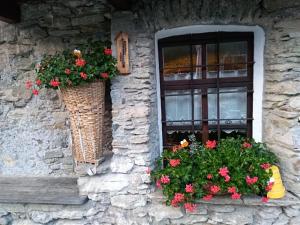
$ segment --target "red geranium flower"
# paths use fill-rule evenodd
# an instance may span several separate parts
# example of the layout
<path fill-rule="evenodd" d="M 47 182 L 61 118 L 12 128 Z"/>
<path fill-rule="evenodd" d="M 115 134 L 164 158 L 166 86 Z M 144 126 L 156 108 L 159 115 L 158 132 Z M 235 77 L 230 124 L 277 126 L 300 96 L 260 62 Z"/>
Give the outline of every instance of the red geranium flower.
<path fill-rule="evenodd" d="M 203 198 L 203 200 L 208 201 L 210 201 L 213 197 L 213 195 L 209 194 L 207 196 L 206 194 Z"/>
<path fill-rule="evenodd" d="M 65 68 L 65 72 L 68 76 L 69 75 L 71 74 L 71 70 L 67 68 L 66 70 Z"/>
<path fill-rule="evenodd" d="M 180 202 L 184 201 L 185 196 L 183 195 L 185 194 L 179 193 L 175 193 L 174 198 L 175 201 L 179 203 Z"/>
<path fill-rule="evenodd" d="M 78 60 L 77 58 L 75 62 L 76 66 L 81 67 L 85 66 L 86 62 L 84 59 L 80 58 L 78 58 Z"/>
<path fill-rule="evenodd" d="M 186 184 L 185 191 L 188 193 L 193 193 L 194 192 L 194 188 L 192 184 Z"/>
<path fill-rule="evenodd" d="M 185 209 L 189 212 L 194 212 L 197 206 L 196 205 L 196 204 L 189 203 L 185 203 L 184 206 Z"/>
<path fill-rule="evenodd" d="M 50 83 L 50 85 L 54 87 L 58 87 L 60 84 L 61 83 L 57 80 L 51 80 Z"/>
<path fill-rule="evenodd" d="M 271 166 L 271 164 L 270 163 L 264 163 L 260 165 L 261 168 L 267 170 L 265 169 L 269 169 Z"/>
<path fill-rule="evenodd" d="M 210 191 L 214 194 L 218 193 L 220 190 L 221 190 L 219 186 L 215 185 L 214 185 L 210 187 Z"/>
<path fill-rule="evenodd" d="M 267 191 L 271 191 L 273 187 L 273 184 L 275 183 L 271 182 L 265 187 L 266 192 Z"/>
<path fill-rule="evenodd" d="M 180 159 L 171 159 L 169 162 L 171 166 L 171 167 L 175 167 L 179 165 L 180 165 Z"/>
<path fill-rule="evenodd" d="M 101 73 L 100 76 L 104 79 L 110 78 L 109 77 L 108 73 Z"/>
<path fill-rule="evenodd" d="M 80 76 L 85 80 L 87 79 L 87 74 L 83 72 L 80 72 Z"/>
<path fill-rule="evenodd" d="M 163 175 L 162 174 L 161 180 L 160 178 L 161 183 L 166 184 L 170 183 L 170 179 L 169 176 Z"/>
<path fill-rule="evenodd" d="M 213 177 L 213 175 L 212 174 L 208 174 L 207 177 L 207 179 L 212 179 Z"/>
<path fill-rule="evenodd" d="M 209 139 L 206 143 L 205 147 L 209 149 L 214 149 L 215 148 L 217 143 L 216 142 L 215 140 L 211 141 Z"/>
<path fill-rule="evenodd" d="M 156 185 L 158 189 L 162 189 L 161 182 L 162 181 L 158 180 L 156 181 Z"/>
<path fill-rule="evenodd" d="M 251 148 L 252 146 L 250 143 L 246 142 L 244 142 L 243 145 L 244 148 Z"/>
<path fill-rule="evenodd" d="M 218 172 L 222 177 L 226 177 L 228 175 L 229 171 L 227 167 L 221 167 L 223 168 L 219 168 L 219 172 Z"/>
<path fill-rule="evenodd" d="M 104 54 L 107 55 L 112 55 L 112 49 L 106 48 L 104 50 Z"/>
<path fill-rule="evenodd" d="M 235 193 L 236 191 L 236 187 L 234 186 L 230 187 L 228 187 L 228 193 Z"/>
<path fill-rule="evenodd" d="M 234 192 L 231 196 L 232 199 L 237 200 L 235 199 L 240 199 L 241 195 L 241 194 L 235 192 L 235 194 Z"/>
<path fill-rule="evenodd" d="M 36 95 L 37 96 L 39 92 L 38 91 L 37 89 L 33 89 L 32 91 L 33 95 Z"/>
<path fill-rule="evenodd" d="M 40 79 L 37 79 L 36 81 L 36 85 L 40 86 L 42 83 Z"/>
<path fill-rule="evenodd" d="M 249 176 L 247 176 L 246 179 L 246 183 L 249 185 L 251 185 L 257 182 L 258 181 L 258 177 L 254 177 L 252 178 Z"/>
<path fill-rule="evenodd" d="M 230 177 L 231 176 L 227 175 L 225 177 L 225 182 L 229 182 L 230 181 Z"/>
<path fill-rule="evenodd" d="M 265 196 L 263 197 L 262 198 L 262 202 L 267 203 L 269 199 L 269 198 Z"/>

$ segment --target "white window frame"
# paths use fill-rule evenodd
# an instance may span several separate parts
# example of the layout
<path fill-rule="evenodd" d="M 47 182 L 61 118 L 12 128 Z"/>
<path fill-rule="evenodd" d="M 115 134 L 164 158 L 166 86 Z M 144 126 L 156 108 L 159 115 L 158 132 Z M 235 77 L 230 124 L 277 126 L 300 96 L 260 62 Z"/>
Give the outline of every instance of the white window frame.
<path fill-rule="evenodd" d="M 253 130 L 252 136 L 256 141 L 261 142 L 262 140 L 262 108 L 263 98 L 264 76 L 264 56 L 265 34 L 264 30 L 258 26 L 225 25 L 192 25 L 194 26 L 189 26 L 167 29 L 161 30 L 155 33 L 155 56 L 156 66 L 157 98 L 158 120 L 160 150 L 161 154 L 163 149 L 162 136 L 162 126 L 161 122 L 162 114 L 161 116 L 160 83 L 159 63 L 158 46 L 158 40 L 163 38 L 180 35 L 205 33 L 212 32 L 254 32 L 254 56 L 253 79 L 253 87 L 254 91 L 253 96 Z"/>

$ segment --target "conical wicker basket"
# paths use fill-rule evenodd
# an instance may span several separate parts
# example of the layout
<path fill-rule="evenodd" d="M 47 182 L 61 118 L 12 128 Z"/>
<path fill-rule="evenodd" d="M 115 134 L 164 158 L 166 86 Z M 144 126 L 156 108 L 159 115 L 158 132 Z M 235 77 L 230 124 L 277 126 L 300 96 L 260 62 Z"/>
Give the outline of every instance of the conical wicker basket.
<path fill-rule="evenodd" d="M 103 124 L 105 108 L 105 81 L 97 81 L 95 82 L 86 84 L 76 87 L 65 88 L 61 90 L 63 100 L 69 112 L 70 116 L 73 146 L 73 154 L 76 162 L 97 163 L 103 154 L 102 145 L 103 147 Z"/>

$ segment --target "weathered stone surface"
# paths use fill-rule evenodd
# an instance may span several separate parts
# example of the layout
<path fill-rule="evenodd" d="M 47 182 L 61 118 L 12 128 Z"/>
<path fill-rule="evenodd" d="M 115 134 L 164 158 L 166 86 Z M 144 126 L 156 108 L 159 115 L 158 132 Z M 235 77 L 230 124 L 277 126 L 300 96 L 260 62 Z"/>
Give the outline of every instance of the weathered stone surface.
<path fill-rule="evenodd" d="M 147 196 L 137 195 L 116 195 L 111 198 L 111 202 L 112 206 L 113 206 L 125 209 L 133 209 L 139 207 L 145 206 L 147 202 L 146 197 Z"/>
<path fill-rule="evenodd" d="M 238 207 L 234 212 L 228 213 L 223 213 L 215 212 L 211 214 L 211 218 L 213 221 L 222 223 L 230 225 L 239 225 L 252 224 L 253 222 L 253 210 L 250 208 Z"/>
<path fill-rule="evenodd" d="M 112 161 L 110 167 L 111 167 L 111 171 L 117 173 L 127 173 L 133 168 L 134 162 L 128 157 L 119 156 L 115 155 L 114 157 L 113 155 Z"/>
<path fill-rule="evenodd" d="M 156 221 L 158 222 L 162 221 L 166 219 L 178 219 L 184 216 L 184 215 L 180 208 L 174 208 L 163 205 L 160 203 L 158 204 L 151 204 L 150 208 L 149 209 L 149 215 L 155 218 Z"/>
<path fill-rule="evenodd" d="M 87 177 L 83 177 L 79 178 L 78 183 L 80 191 L 83 194 L 88 194 L 104 192 L 112 192 L 121 191 L 121 190 L 129 185 L 129 176 L 124 174 L 114 174 L 113 176 L 110 174 L 105 174 L 105 175 L 97 177 L 90 177 L 92 178 Z"/>

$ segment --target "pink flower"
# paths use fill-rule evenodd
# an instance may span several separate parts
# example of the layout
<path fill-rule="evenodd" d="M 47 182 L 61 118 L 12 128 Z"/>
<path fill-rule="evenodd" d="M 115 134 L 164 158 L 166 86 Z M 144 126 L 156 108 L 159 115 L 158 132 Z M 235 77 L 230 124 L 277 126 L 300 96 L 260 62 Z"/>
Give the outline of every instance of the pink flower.
<path fill-rule="evenodd" d="M 214 194 L 218 193 L 220 191 L 220 187 L 216 185 L 214 185 L 210 187 L 210 191 Z"/>
<path fill-rule="evenodd" d="M 251 185 L 257 182 L 258 181 L 258 177 L 256 177 L 256 176 L 252 178 L 249 176 L 247 176 L 246 179 L 246 183 L 249 185 Z"/>
<path fill-rule="evenodd" d="M 185 191 L 188 193 L 193 193 L 194 192 L 194 188 L 192 184 L 186 184 Z"/>
<path fill-rule="evenodd" d="M 251 148 L 252 146 L 250 143 L 246 142 L 244 142 L 243 145 L 244 148 Z"/>
<path fill-rule="evenodd" d="M 236 187 L 232 186 L 233 187 L 228 187 L 228 193 L 235 193 L 236 191 Z"/>
<path fill-rule="evenodd" d="M 196 205 L 196 204 L 189 203 L 185 203 L 184 206 L 184 207 L 186 210 L 186 211 L 190 212 L 194 212 L 197 206 Z"/>
<path fill-rule="evenodd" d="M 156 185 L 158 189 L 162 189 L 161 182 L 162 181 L 158 180 L 156 181 Z"/>
<path fill-rule="evenodd" d="M 172 199 L 171 202 L 171 206 L 176 207 L 178 207 L 178 202 L 174 199 Z"/>
<path fill-rule="evenodd" d="M 271 164 L 270 163 L 264 163 L 260 165 L 261 168 L 267 170 L 265 169 L 269 169 L 271 166 Z"/>
<path fill-rule="evenodd" d="M 66 70 L 65 68 L 65 72 L 68 76 L 69 75 L 71 74 L 71 70 L 67 68 Z"/>
<path fill-rule="evenodd" d="M 39 79 L 36 80 L 36 85 L 39 86 L 42 84 L 41 80 Z"/>
<path fill-rule="evenodd" d="M 30 89 L 31 88 L 33 84 L 32 81 L 26 81 L 25 85 L 26 89 Z"/>
<path fill-rule="evenodd" d="M 83 72 L 80 72 L 80 76 L 85 80 L 87 79 L 87 74 Z"/>
<path fill-rule="evenodd" d="M 219 172 L 218 172 L 221 176 L 226 177 L 227 176 L 229 172 L 227 167 L 221 167 L 223 168 L 219 168 Z"/>
<path fill-rule="evenodd" d="M 50 83 L 51 86 L 53 87 L 57 87 L 61 84 L 60 83 L 58 80 L 51 80 Z"/>
<path fill-rule="evenodd" d="M 175 193 L 174 198 L 174 200 L 178 203 L 182 202 L 182 200 L 183 202 L 185 197 L 184 194 L 180 193 Z"/>
<path fill-rule="evenodd" d="M 111 55 L 112 53 L 112 49 L 106 48 L 104 50 L 104 54 L 107 55 Z"/>
<path fill-rule="evenodd" d="M 171 166 L 171 167 L 175 167 L 179 165 L 180 165 L 180 159 L 171 159 L 169 162 Z"/>
<path fill-rule="evenodd" d="M 262 202 L 267 203 L 269 199 L 269 198 L 265 196 L 263 197 L 262 198 Z"/>
<path fill-rule="evenodd" d="M 207 196 L 206 194 L 203 198 L 203 200 L 208 201 L 210 201 L 213 197 L 213 195 L 209 194 Z"/>
<path fill-rule="evenodd" d="M 38 91 L 37 89 L 33 89 L 32 91 L 33 95 L 37 96 L 39 92 Z"/>
<path fill-rule="evenodd" d="M 232 194 L 231 197 L 231 198 L 235 200 L 240 199 L 241 195 L 242 194 L 240 194 L 236 192 Z"/>
<path fill-rule="evenodd" d="M 212 174 L 208 174 L 207 177 L 207 179 L 212 179 L 213 177 L 213 175 Z"/>
<path fill-rule="evenodd" d="M 100 76 L 104 79 L 110 78 L 109 77 L 108 73 L 101 73 Z"/>
<path fill-rule="evenodd" d="M 151 174 L 151 169 L 148 167 L 146 170 L 146 172 L 147 174 Z"/>
<path fill-rule="evenodd" d="M 169 176 L 162 175 L 161 180 L 160 178 L 161 183 L 166 184 L 170 183 L 170 179 Z"/>
<path fill-rule="evenodd" d="M 205 147 L 209 149 L 214 149 L 215 148 L 217 143 L 216 142 L 215 140 L 211 141 L 209 139 L 206 143 Z"/>
<path fill-rule="evenodd" d="M 267 191 L 271 191 L 273 187 L 273 184 L 275 183 L 271 182 L 265 187 L 266 192 Z"/>
<path fill-rule="evenodd" d="M 229 182 L 231 178 L 229 177 L 231 176 L 227 175 L 225 177 L 225 182 Z"/>
<path fill-rule="evenodd" d="M 75 62 L 76 66 L 80 67 L 84 67 L 86 63 L 86 61 L 85 60 L 81 58 L 77 58 Z"/>

